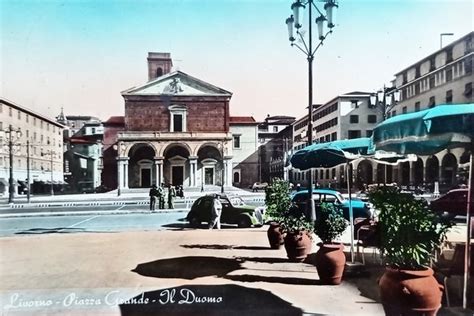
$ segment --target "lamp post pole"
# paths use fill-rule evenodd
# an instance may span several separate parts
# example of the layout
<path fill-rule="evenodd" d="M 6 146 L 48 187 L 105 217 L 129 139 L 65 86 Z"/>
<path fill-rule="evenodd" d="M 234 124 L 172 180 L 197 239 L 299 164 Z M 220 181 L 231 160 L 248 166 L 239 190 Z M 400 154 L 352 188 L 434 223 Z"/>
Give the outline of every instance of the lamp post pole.
<path fill-rule="evenodd" d="M 9 195 L 8 202 L 9 204 L 14 202 L 14 193 L 15 187 L 14 189 L 13 168 L 13 150 L 14 142 L 20 138 L 21 136 L 21 131 L 19 127 L 17 130 L 14 130 L 11 124 L 10 124 L 7 130 L 2 131 L 7 135 L 8 139 L 9 161 Z M 13 135 L 14 131 L 17 135 Z M 14 141 L 14 136 L 15 136 L 15 140 Z"/>
<path fill-rule="evenodd" d="M 9 146 L 9 196 L 8 203 L 13 203 L 14 192 L 13 173 L 13 130 L 12 125 L 9 125 Z"/>
<path fill-rule="evenodd" d="M 224 186 L 225 172 L 224 155 L 224 142 L 221 143 L 221 147 L 222 165 L 222 171 L 221 188 L 221 193 L 224 193 Z"/>
<path fill-rule="evenodd" d="M 325 16 L 316 5 L 314 0 L 297 0 L 290 6 L 294 14 L 285 20 L 288 28 L 288 33 L 291 46 L 295 46 L 306 55 L 308 63 L 308 128 L 307 132 L 308 146 L 313 144 L 313 66 L 314 54 L 322 44 L 325 38 L 331 33 L 334 26 L 333 19 L 333 9 L 338 7 L 335 0 L 323 0 L 324 4 L 324 9 L 327 12 Z M 316 218 L 314 202 L 312 198 L 313 186 L 313 171 L 309 168 L 308 173 L 308 216 L 313 222 Z M 305 42 L 304 33 L 299 31 L 303 25 L 300 19 L 300 10 L 305 8 L 306 5 L 308 8 L 308 38 Z M 319 42 L 313 51 L 312 14 L 313 9 L 317 10 L 319 16 L 315 21 L 318 27 L 319 38 Z M 303 44 L 303 47 L 294 41 L 297 39 L 294 36 L 293 27 L 296 28 L 296 33 L 299 37 L 299 41 Z M 324 34 L 323 28 L 324 26 L 324 21 L 327 21 L 328 32 Z"/>
<path fill-rule="evenodd" d="M 50 153 L 51 159 L 50 163 L 51 161 L 51 190 L 50 192 L 51 196 L 54 196 L 54 192 L 53 181 L 54 177 L 53 170 L 54 165 L 53 164 L 53 160 L 54 154 L 53 156 L 53 152 L 51 149 Z"/>
<path fill-rule="evenodd" d="M 30 183 L 30 143 L 28 138 L 27 143 L 27 180 L 27 203 L 30 203 L 30 188 L 31 190 Z"/>
<path fill-rule="evenodd" d="M 453 33 L 440 33 L 440 49 L 442 49 L 443 45 L 443 37 L 446 36 L 452 36 L 455 34 Z"/>

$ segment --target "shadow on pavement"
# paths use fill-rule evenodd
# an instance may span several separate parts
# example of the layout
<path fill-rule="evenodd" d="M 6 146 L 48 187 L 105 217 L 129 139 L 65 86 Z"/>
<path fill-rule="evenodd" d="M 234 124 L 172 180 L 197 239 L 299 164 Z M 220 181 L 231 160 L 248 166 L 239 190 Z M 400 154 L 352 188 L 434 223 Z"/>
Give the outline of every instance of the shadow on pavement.
<path fill-rule="evenodd" d="M 274 257 L 238 257 L 239 260 L 246 261 L 251 261 L 261 263 L 291 263 L 291 262 L 288 258 Z"/>
<path fill-rule="evenodd" d="M 150 292 L 145 292 L 129 300 L 125 303 L 120 305 L 121 315 L 126 316 L 159 315 L 254 315 L 302 315 L 302 310 L 294 306 L 268 291 L 235 285 L 187 285 L 178 287 L 158 290 Z"/>
<path fill-rule="evenodd" d="M 190 230 L 191 228 L 188 223 L 173 223 L 171 224 L 161 225 L 161 227 L 168 228 L 173 228 L 169 230 L 171 230 L 175 231 Z"/>
<path fill-rule="evenodd" d="M 134 269 L 132 271 L 144 276 L 162 278 L 170 278 L 193 279 L 201 277 L 216 275 L 217 276 L 222 277 L 234 270 L 242 269 L 241 262 L 236 259 L 232 259 L 202 256 L 190 256 L 188 257 L 182 257 L 158 260 L 151 262 L 140 264 Z"/>
<path fill-rule="evenodd" d="M 197 227 L 191 227 L 189 223 L 185 222 L 187 223 L 175 223 L 163 225 L 160 226 L 166 228 L 172 228 L 169 230 L 173 231 L 192 230 L 203 229 L 208 230 L 208 225 L 206 224 L 202 224 Z M 221 229 L 234 229 L 237 227 L 234 225 L 229 225 L 221 224 Z"/>
<path fill-rule="evenodd" d="M 229 245 L 209 244 L 192 244 L 190 245 L 180 245 L 181 247 L 191 249 L 203 249 L 224 250 L 231 249 L 248 250 L 271 250 L 271 248 L 270 247 L 250 246 L 237 246 Z"/>
<path fill-rule="evenodd" d="M 235 246 L 237 247 L 233 247 L 233 249 L 246 250 L 275 250 L 270 248 L 272 247 L 269 246 L 267 247 L 255 246 Z"/>
<path fill-rule="evenodd" d="M 321 283 L 318 279 L 293 278 L 295 277 L 279 277 L 267 276 L 251 275 L 246 274 L 242 275 L 229 275 L 225 276 L 225 279 L 242 282 L 259 282 L 276 283 L 296 285 L 321 285 Z M 316 278 L 318 274 L 314 273 L 313 276 Z"/>
<path fill-rule="evenodd" d="M 209 244 L 194 244 L 190 245 L 180 245 L 180 247 L 191 249 L 207 249 L 220 250 L 231 249 L 235 247 L 231 245 L 227 245 Z"/>
<path fill-rule="evenodd" d="M 83 228 L 73 228 L 63 227 L 59 227 L 57 228 L 34 228 L 17 232 L 14 233 L 17 234 L 42 234 L 61 233 L 82 232 L 86 230 Z"/>

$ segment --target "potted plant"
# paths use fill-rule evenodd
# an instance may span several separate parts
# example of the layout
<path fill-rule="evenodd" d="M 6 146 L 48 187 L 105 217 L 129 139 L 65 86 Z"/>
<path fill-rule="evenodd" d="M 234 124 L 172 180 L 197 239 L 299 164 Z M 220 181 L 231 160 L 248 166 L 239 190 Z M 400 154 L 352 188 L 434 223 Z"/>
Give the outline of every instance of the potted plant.
<path fill-rule="evenodd" d="M 288 258 L 292 261 L 303 262 L 311 250 L 311 235 L 314 230 L 314 226 L 312 222 L 296 207 L 291 206 L 282 216 L 280 222 L 282 229 L 285 234 L 284 243 Z"/>
<path fill-rule="evenodd" d="M 265 189 L 265 201 L 266 207 L 265 214 L 266 220 L 270 221 L 270 226 L 267 233 L 270 245 L 272 249 L 279 249 L 284 242 L 284 234 L 280 224 L 283 214 L 288 211 L 291 205 L 290 194 L 290 187 L 288 182 L 277 178 Z"/>
<path fill-rule="evenodd" d="M 380 212 L 379 217 L 380 241 L 380 252 L 386 264 L 386 270 L 379 282 L 380 293 L 385 312 L 389 315 L 409 314 L 422 312 L 428 315 L 435 315 L 441 306 L 442 288 L 433 276 L 433 271 L 429 266 L 433 253 L 446 238 L 446 234 L 451 224 L 428 208 L 426 201 L 415 199 L 413 195 L 401 193 L 397 187 L 383 187 L 369 194 L 369 199 Z"/>
<path fill-rule="evenodd" d="M 320 211 L 315 222 L 315 234 L 319 237 L 321 241 L 318 245 L 320 247 L 316 254 L 315 259 L 316 266 L 320 280 L 324 284 L 333 285 L 337 285 L 341 283 L 343 273 L 346 260 L 343 250 L 344 248 L 342 243 L 333 242 L 345 231 L 348 225 L 343 215 L 342 209 L 333 203 L 322 203 L 320 206 Z"/>

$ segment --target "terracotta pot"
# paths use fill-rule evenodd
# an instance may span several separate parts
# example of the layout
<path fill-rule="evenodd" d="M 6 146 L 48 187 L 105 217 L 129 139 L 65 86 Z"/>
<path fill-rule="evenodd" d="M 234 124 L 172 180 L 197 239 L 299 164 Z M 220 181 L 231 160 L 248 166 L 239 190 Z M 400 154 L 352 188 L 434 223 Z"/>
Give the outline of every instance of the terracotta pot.
<path fill-rule="evenodd" d="M 386 315 L 398 315 L 402 314 L 419 315 L 435 315 L 441 306 L 442 294 L 442 286 L 438 284 L 433 275 L 433 271 L 430 267 L 423 270 L 399 270 L 390 268 L 386 268 L 384 275 L 380 279 L 379 284 L 381 299 Z"/>
<path fill-rule="evenodd" d="M 315 256 L 315 260 L 316 266 L 320 280 L 324 284 L 333 285 L 337 285 L 341 283 L 345 265 L 346 259 L 343 250 L 343 245 L 339 243 L 340 244 L 323 244 L 321 243 L 317 245 L 321 246 L 320 247 Z"/>
<path fill-rule="evenodd" d="M 284 243 L 288 258 L 292 261 L 299 262 L 304 261 L 311 249 L 311 240 L 309 236 L 306 231 L 302 231 L 294 233 L 287 233 L 284 239 Z"/>
<path fill-rule="evenodd" d="M 280 249 L 281 247 L 284 243 L 284 235 L 282 232 L 280 224 L 276 222 L 271 222 L 270 225 L 269 229 L 267 230 L 267 234 L 271 249 Z"/>

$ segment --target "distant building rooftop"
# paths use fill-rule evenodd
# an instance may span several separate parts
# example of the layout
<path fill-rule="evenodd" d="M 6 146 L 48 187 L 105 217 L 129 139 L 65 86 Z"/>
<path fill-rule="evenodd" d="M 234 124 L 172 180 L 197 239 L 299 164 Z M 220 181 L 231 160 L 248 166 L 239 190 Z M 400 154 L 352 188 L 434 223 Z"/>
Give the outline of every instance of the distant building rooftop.
<path fill-rule="evenodd" d="M 254 124 L 254 125 L 258 124 L 255 119 L 251 116 L 231 116 L 229 117 L 230 121 L 230 124 Z"/>

